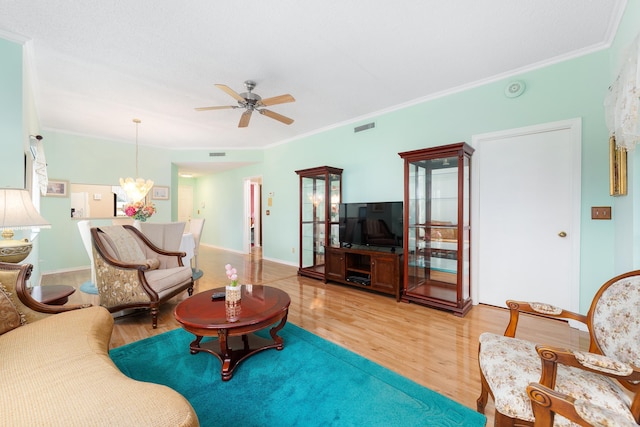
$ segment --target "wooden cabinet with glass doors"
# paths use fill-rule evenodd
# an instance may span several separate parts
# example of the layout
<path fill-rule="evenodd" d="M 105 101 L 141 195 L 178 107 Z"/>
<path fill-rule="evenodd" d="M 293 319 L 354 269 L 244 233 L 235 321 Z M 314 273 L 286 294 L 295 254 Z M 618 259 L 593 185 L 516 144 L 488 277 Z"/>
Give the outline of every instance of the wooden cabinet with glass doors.
<path fill-rule="evenodd" d="M 474 149 L 465 143 L 458 143 L 449 145 L 399 153 L 404 160 L 405 187 L 404 206 L 405 241 L 404 248 L 404 280 L 401 301 L 412 302 L 450 311 L 459 316 L 464 316 L 472 306 L 470 275 L 470 185 L 471 159 Z"/>
<path fill-rule="evenodd" d="M 326 166 L 296 171 L 300 180 L 300 226 L 299 267 L 298 274 L 319 279 L 324 279 L 325 269 L 325 247 L 335 246 L 339 248 L 339 206 L 341 199 L 341 183 L 342 169 Z"/>

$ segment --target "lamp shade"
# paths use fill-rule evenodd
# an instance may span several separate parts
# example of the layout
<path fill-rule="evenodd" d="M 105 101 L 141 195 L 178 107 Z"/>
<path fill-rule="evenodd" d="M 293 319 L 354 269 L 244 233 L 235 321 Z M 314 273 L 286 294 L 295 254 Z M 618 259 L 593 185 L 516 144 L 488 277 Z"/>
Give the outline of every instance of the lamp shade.
<path fill-rule="evenodd" d="M 0 229 L 27 229 L 35 227 L 50 228 L 50 223 L 39 214 L 32 202 L 28 191 L 20 189 L 6 189 L 0 189 Z"/>
<path fill-rule="evenodd" d="M 0 261 L 15 263 L 20 262 L 28 256 L 32 248 L 32 243 L 26 239 L 20 240 L 13 240 L 13 229 L 29 229 L 35 227 L 50 228 L 50 224 L 38 213 L 30 198 L 28 191 L 19 189 L 0 189 L 0 230 L 3 230 L 2 236 L 3 238 L 0 242 Z"/>

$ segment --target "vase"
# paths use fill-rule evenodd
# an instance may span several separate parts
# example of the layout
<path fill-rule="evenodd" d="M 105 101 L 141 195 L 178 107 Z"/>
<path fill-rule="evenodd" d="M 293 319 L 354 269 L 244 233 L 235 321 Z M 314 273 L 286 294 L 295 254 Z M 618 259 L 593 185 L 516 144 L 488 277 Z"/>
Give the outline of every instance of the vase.
<path fill-rule="evenodd" d="M 239 320 L 240 315 L 241 311 L 241 284 L 236 286 L 226 286 L 225 291 L 225 303 L 226 315 L 227 321 L 231 322 L 235 322 Z"/>
<path fill-rule="evenodd" d="M 242 285 L 231 286 L 227 285 L 225 289 L 225 300 L 228 301 L 239 301 L 241 298 Z"/>

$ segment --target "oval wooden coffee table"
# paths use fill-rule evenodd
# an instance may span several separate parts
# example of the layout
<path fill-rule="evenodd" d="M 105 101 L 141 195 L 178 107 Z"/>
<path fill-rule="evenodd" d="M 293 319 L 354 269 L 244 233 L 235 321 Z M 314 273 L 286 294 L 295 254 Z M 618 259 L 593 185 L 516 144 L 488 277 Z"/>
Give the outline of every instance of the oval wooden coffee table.
<path fill-rule="evenodd" d="M 174 310 L 175 317 L 185 330 L 195 335 L 196 339 L 190 345 L 190 352 L 194 354 L 201 351 L 205 351 L 219 358 L 222 364 L 221 374 L 223 382 L 230 380 L 234 370 L 243 360 L 260 351 L 272 348 L 282 350 L 284 346 L 283 341 L 277 334 L 286 324 L 290 299 L 287 293 L 277 288 L 255 285 L 242 285 L 240 320 L 231 323 L 227 320 L 225 302 L 224 298 L 212 300 L 212 295 L 217 292 L 224 292 L 224 288 L 205 291 L 190 297 L 179 303 Z M 269 331 L 271 339 L 260 337 L 254 333 L 275 324 Z M 218 342 L 214 341 L 202 342 L 203 337 L 214 337 L 218 336 Z"/>

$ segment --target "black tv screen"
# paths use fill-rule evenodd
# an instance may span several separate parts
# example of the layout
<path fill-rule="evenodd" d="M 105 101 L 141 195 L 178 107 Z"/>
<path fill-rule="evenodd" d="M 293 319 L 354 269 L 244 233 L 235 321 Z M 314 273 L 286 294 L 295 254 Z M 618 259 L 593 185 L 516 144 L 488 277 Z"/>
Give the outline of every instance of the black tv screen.
<path fill-rule="evenodd" d="M 341 203 L 339 210 L 339 237 L 341 246 L 349 247 L 355 245 L 379 247 L 403 247 L 403 202 L 378 202 L 376 203 Z"/>

